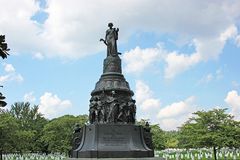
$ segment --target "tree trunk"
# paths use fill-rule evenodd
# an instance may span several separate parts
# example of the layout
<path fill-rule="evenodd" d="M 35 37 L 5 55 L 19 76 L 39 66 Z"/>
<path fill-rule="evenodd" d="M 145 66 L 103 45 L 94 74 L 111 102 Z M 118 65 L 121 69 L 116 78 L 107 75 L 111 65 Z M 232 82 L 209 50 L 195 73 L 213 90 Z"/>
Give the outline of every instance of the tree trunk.
<path fill-rule="evenodd" d="M 215 145 L 213 148 L 214 160 L 217 160 L 216 149 Z"/>
<path fill-rule="evenodd" d="M 2 148 L 0 151 L 0 160 L 4 159 L 2 157 Z"/>

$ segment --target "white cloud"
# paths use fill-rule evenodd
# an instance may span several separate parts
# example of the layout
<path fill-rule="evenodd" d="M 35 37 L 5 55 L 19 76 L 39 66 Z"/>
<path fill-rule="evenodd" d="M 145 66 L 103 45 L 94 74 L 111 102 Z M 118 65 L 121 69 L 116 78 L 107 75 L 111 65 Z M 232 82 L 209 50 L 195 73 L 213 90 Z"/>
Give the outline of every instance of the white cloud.
<path fill-rule="evenodd" d="M 3 75 L 5 76 L 0 76 L 0 82 L 1 84 L 7 81 L 8 81 L 8 80 L 10 76 L 8 75 Z"/>
<path fill-rule="evenodd" d="M 240 35 L 238 35 L 235 40 L 238 47 L 240 47 Z"/>
<path fill-rule="evenodd" d="M 50 118 L 54 118 L 63 114 L 65 113 L 62 113 L 68 109 L 68 108 L 72 107 L 72 104 L 70 100 L 61 100 L 58 96 L 53 94 L 54 93 L 46 92 L 40 98 L 40 100 L 39 111 L 44 114 L 45 117 Z"/>
<path fill-rule="evenodd" d="M 186 70 L 190 67 L 196 64 L 200 61 L 200 55 L 198 54 L 187 55 L 183 54 L 178 54 L 175 52 L 174 52 L 167 55 L 165 60 L 167 64 L 167 65 L 164 72 L 165 73 L 164 76 L 166 79 L 170 79 L 175 77 L 178 74 Z"/>
<path fill-rule="evenodd" d="M 123 58 L 126 63 L 126 72 L 141 72 L 153 63 L 158 61 L 164 59 L 166 63 L 166 66 L 164 70 L 164 76 L 166 79 L 170 79 L 194 66 L 195 65 L 203 61 L 209 61 L 207 60 L 217 59 L 219 55 L 220 55 L 225 44 L 228 39 L 236 37 L 237 33 L 237 29 L 235 25 L 229 25 L 224 31 L 219 34 L 212 37 L 202 37 L 194 38 L 192 41 L 196 51 L 191 54 L 179 53 L 176 51 L 171 52 L 165 49 L 160 46 L 157 48 L 151 48 L 141 49 L 139 46 L 134 49 L 129 51 L 124 54 Z M 218 70 L 217 72 L 219 79 L 221 75 L 221 70 Z M 210 78 L 212 77 L 207 77 Z"/>
<path fill-rule="evenodd" d="M 165 130 L 174 130 L 181 126 L 191 115 L 195 110 L 196 112 L 196 107 L 194 104 L 195 98 L 196 97 L 192 96 L 183 101 L 175 102 L 162 108 L 158 113 L 158 115 L 157 115 L 161 128 Z"/>
<path fill-rule="evenodd" d="M 229 39 L 237 36 L 238 31 L 236 26 L 234 25 L 232 25 L 228 27 L 226 31 L 220 34 L 220 40 L 224 42 Z"/>
<path fill-rule="evenodd" d="M 214 77 L 212 73 L 210 73 L 202 77 L 198 83 L 199 84 L 206 84 L 210 82 L 214 79 Z"/>
<path fill-rule="evenodd" d="M 20 1 L 16 0 L 9 0 L 7 1 L 1 1 L 1 6 L 3 6 L 0 11 L 1 18 L 0 19 L 0 33 L 6 35 L 6 41 L 11 49 L 11 54 L 21 52 L 21 53 L 25 52 L 30 53 L 34 51 L 36 49 L 40 49 L 43 43 L 40 43 L 39 34 L 41 32 L 41 28 L 33 21 L 32 22 L 31 17 L 39 10 L 38 3 L 35 2 L 37 1 L 29 0 L 24 0 Z M 13 46 L 15 47 L 10 47 Z"/>
<path fill-rule="evenodd" d="M 9 64 L 3 63 L 4 69 L 5 73 L 6 71 L 5 75 L 1 75 L 0 78 L 0 82 L 1 84 L 12 81 L 21 82 L 24 80 L 24 79 L 21 74 L 17 73 L 15 70 L 15 69 L 12 64 Z"/>
<path fill-rule="evenodd" d="M 158 114 L 158 118 L 164 119 L 165 118 L 169 118 L 178 116 L 189 112 L 188 110 L 191 108 L 191 105 L 194 100 L 194 97 L 190 97 L 184 101 L 177 102 L 173 103 L 172 104 L 167 106 L 160 110 Z"/>
<path fill-rule="evenodd" d="M 191 117 L 193 112 L 197 111 L 196 107 L 194 103 L 195 101 L 195 97 L 193 96 L 190 97 L 185 100 L 173 103 L 164 107 L 161 106 L 161 104 L 160 99 L 154 97 L 154 93 L 153 92 L 148 85 L 143 82 L 139 80 L 136 83 L 136 92 L 135 90 L 136 102 L 137 108 L 139 109 L 137 113 L 138 119 L 149 119 L 152 123 L 156 123 L 160 124 L 160 127 L 165 130 L 175 130 L 189 118 Z"/>
<path fill-rule="evenodd" d="M 37 1 L 27 0 L 20 1 L 18 0 L 1 1 L 2 8 L 0 12 L 1 17 L 0 22 L 0 33 L 7 34 L 6 38 L 10 46 L 15 46 L 13 52 L 29 52 L 33 54 L 39 52 L 48 57 L 77 58 L 92 54 L 102 50 L 105 46 L 98 42 L 99 38 L 104 37 L 104 33 L 107 23 L 111 21 L 120 28 L 120 34 L 119 39 L 120 43 L 125 42 L 130 36 L 138 31 L 160 33 L 176 34 L 187 39 L 196 39 L 201 43 L 208 44 L 207 40 L 211 41 L 226 30 L 225 29 L 236 24 L 237 19 L 240 15 L 239 10 L 240 2 L 236 1 L 222 1 L 218 3 L 206 1 L 198 1 L 184 0 L 180 2 L 178 0 L 168 1 L 153 0 L 150 4 L 148 0 L 133 0 L 129 1 L 115 0 L 107 0 L 103 2 L 98 0 L 86 1 L 72 0 L 71 2 L 64 0 L 48 0 L 45 11 L 49 14 L 48 18 L 42 26 L 30 18 L 40 9 Z M 221 35 L 223 41 L 234 33 L 233 27 L 228 33 Z M 212 43 L 208 48 L 216 48 L 216 44 L 211 47 Z M 157 16 L 159 20 L 155 20 Z"/>
<path fill-rule="evenodd" d="M 42 54 L 39 52 L 38 52 L 34 54 L 33 57 L 34 59 L 43 60 L 44 58 L 43 54 Z"/>
<path fill-rule="evenodd" d="M 214 80 L 220 80 L 224 75 L 222 69 L 218 69 L 214 72 L 216 73 L 209 73 L 201 78 L 198 83 L 198 84 L 202 84 L 206 83 L 206 84 Z"/>
<path fill-rule="evenodd" d="M 0 76 L 0 82 L 1 84 L 12 81 L 21 82 L 25 79 L 21 76 L 23 75 L 17 74 L 13 73 L 15 74 L 11 74 Z"/>
<path fill-rule="evenodd" d="M 235 90 L 231 90 L 233 91 L 229 91 L 225 99 L 225 101 L 231 108 L 231 114 L 235 116 L 235 119 L 240 120 L 240 95 L 237 94 L 239 93 Z"/>
<path fill-rule="evenodd" d="M 165 53 L 165 52 L 159 44 L 158 48 L 151 48 L 141 49 L 140 47 L 136 47 L 136 48 L 129 51 L 123 54 L 123 60 L 126 64 L 125 70 L 129 73 L 131 72 L 133 73 L 137 73 L 141 72 L 149 66 L 153 64 L 155 62 L 157 62 L 161 60 Z"/>
<path fill-rule="evenodd" d="M 150 3 L 144 0 L 141 1 L 133 0 L 126 5 L 121 1 L 113 1 L 109 0 L 102 2 L 97 1 L 97 0 L 86 2 L 75 0 L 70 2 L 63 0 L 49 0 L 46 11 L 50 15 L 43 26 L 44 30 L 42 36 L 51 50 L 46 56 L 50 56 L 73 57 L 71 58 L 81 57 L 98 51 L 104 47 L 101 43 L 96 43 L 99 38 L 104 36 L 104 31 L 107 27 L 99 24 L 107 24 L 110 20 L 120 27 L 120 32 L 119 41 L 125 41 L 132 34 L 138 30 L 143 31 L 159 33 L 172 33 L 187 37 L 197 39 L 201 43 L 208 44 L 202 47 L 209 49 L 211 48 L 210 55 L 215 54 L 214 49 L 219 46 L 213 43 L 218 43 L 214 39 L 224 32 L 227 27 L 232 26 L 226 33 L 220 36 L 225 40 L 231 36 L 234 31 L 233 22 L 234 24 L 233 10 L 237 10 L 237 8 L 232 7 L 232 3 L 223 2 L 221 3 L 199 2 L 195 2 L 187 0 L 185 2 L 181 3 L 177 1 L 163 2 L 155 0 Z M 239 12 L 234 12 L 234 16 L 238 16 Z M 160 20 L 158 21 L 155 20 L 156 15 Z M 209 47 L 209 42 L 211 43 L 212 47 Z M 194 19 L 199 19 L 196 21 L 191 21 Z M 233 5 L 239 5 L 237 3 Z"/>
<path fill-rule="evenodd" d="M 152 90 L 150 89 L 148 85 L 143 82 L 139 80 L 137 81 L 136 82 L 136 92 L 135 90 L 136 102 L 138 104 L 136 104 L 140 110 L 140 112 L 138 112 L 142 115 L 138 118 L 141 119 L 150 119 L 151 121 L 155 121 L 156 114 L 159 109 L 161 105 L 160 99 L 154 98 Z"/>
<path fill-rule="evenodd" d="M 9 73 L 10 72 L 15 72 L 15 69 L 12 64 L 4 64 L 3 63 L 5 72 Z"/>
<path fill-rule="evenodd" d="M 197 37 L 193 39 L 193 45 L 195 46 L 196 52 L 193 53 L 189 55 L 184 53 L 180 54 L 176 53 L 171 53 L 167 55 L 165 61 L 166 59 L 167 66 L 165 69 L 165 78 L 170 79 L 175 77 L 176 75 L 181 73 L 185 71 L 191 67 L 203 61 L 209 61 L 207 60 L 217 59 L 218 57 L 221 53 L 223 49 L 225 44 L 228 39 L 236 37 L 237 31 L 237 29 L 235 25 L 232 24 L 224 29 L 220 34 L 210 37 L 205 37 L 201 38 Z"/>
<path fill-rule="evenodd" d="M 28 92 L 30 93 L 26 93 L 24 96 L 24 101 L 27 102 L 35 102 L 36 101 L 36 97 L 34 96 L 34 92 Z"/>

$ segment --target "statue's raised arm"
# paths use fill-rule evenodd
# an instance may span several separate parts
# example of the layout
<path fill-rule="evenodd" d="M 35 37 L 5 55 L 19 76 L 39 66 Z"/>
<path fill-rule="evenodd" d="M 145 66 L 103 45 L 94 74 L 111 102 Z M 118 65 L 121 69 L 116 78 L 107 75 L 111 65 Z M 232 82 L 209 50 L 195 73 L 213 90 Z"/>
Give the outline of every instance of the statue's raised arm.
<path fill-rule="evenodd" d="M 117 45 L 118 35 L 119 28 L 113 28 L 113 23 L 109 23 L 108 25 L 109 29 L 106 30 L 105 41 L 104 39 L 100 39 L 100 41 L 103 41 L 107 46 L 107 56 L 117 56 L 119 54 L 117 49 Z"/>

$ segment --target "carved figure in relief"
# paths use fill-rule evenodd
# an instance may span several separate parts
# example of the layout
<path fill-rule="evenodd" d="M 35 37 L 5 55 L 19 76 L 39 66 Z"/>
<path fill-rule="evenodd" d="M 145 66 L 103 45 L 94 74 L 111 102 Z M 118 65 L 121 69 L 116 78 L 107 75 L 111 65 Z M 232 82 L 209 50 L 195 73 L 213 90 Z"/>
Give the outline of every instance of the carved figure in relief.
<path fill-rule="evenodd" d="M 122 122 L 126 122 L 126 112 L 128 107 L 126 102 L 124 102 L 119 105 L 119 106 L 118 121 Z"/>
<path fill-rule="evenodd" d="M 111 97 L 110 95 L 108 100 L 107 102 L 109 106 L 109 111 L 108 115 L 107 122 L 111 122 L 112 124 L 112 122 L 116 123 L 117 121 L 117 116 L 119 112 L 119 103 L 117 99 L 117 97 L 115 97 L 115 93 L 116 95 L 115 91 L 110 92 L 112 93 Z"/>
<path fill-rule="evenodd" d="M 79 124 L 75 124 L 75 126 L 73 136 L 72 143 L 73 149 L 72 147 L 73 150 L 77 148 L 80 144 L 82 139 L 82 130 Z"/>
<path fill-rule="evenodd" d="M 145 142 L 148 147 L 148 148 L 153 149 L 152 137 L 151 130 L 150 126 L 148 122 L 146 122 L 144 129 L 144 138 Z"/>
<path fill-rule="evenodd" d="M 91 124 L 95 122 L 97 118 L 97 104 L 98 106 L 97 102 L 97 98 L 98 97 L 94 96 L 92 98 L 91 96 L 90 102 L 89 117 L 89 121 Z"/>
<path fill-rule="evenodd" d="M 128 116 L 128 122 L 135 123 L 136 109 L 135 101 L 136 103 L 136 101 L 132 99 L 128 102 L 129 109 L 127 114 Z"/>
<path fill-rule="evenodd" d="M 105 122 L 104 121 L 104 113 L 102 101 L 98 99 L 97 104 L 97 121 L 101 123 Z"/>

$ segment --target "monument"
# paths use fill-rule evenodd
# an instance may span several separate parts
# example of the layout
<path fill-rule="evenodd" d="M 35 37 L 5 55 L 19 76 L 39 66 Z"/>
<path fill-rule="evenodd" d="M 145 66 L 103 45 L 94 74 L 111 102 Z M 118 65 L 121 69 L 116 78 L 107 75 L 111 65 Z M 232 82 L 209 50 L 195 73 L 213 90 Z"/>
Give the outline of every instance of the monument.
<path fill-rule="evenodd" d="M 119 30 L 118 28 L 113 28 L 113 23 L 108 24 L 109 29 L 107 29 L 105 39 L 100 39 L 107 47 L 107 56 L 104 60 L 103 67 L 103 73 L 100 78 L 91 94 L 89 109 L 89 124 L 84 126 L 83 128 L 76 127 L 74 133 L 73 144 L 73 148 L 71 152 L 71 158 L 129 158 L 152 157 L 154 156 L 150 128 L 148 125 L 145 127 L 135 124 L 136 118 L 136 107 L 135 100 L 132 98 L 134 94 L 130 88 L 122 73 L 121 61 L 117 47 L 118 34 Z"/>

